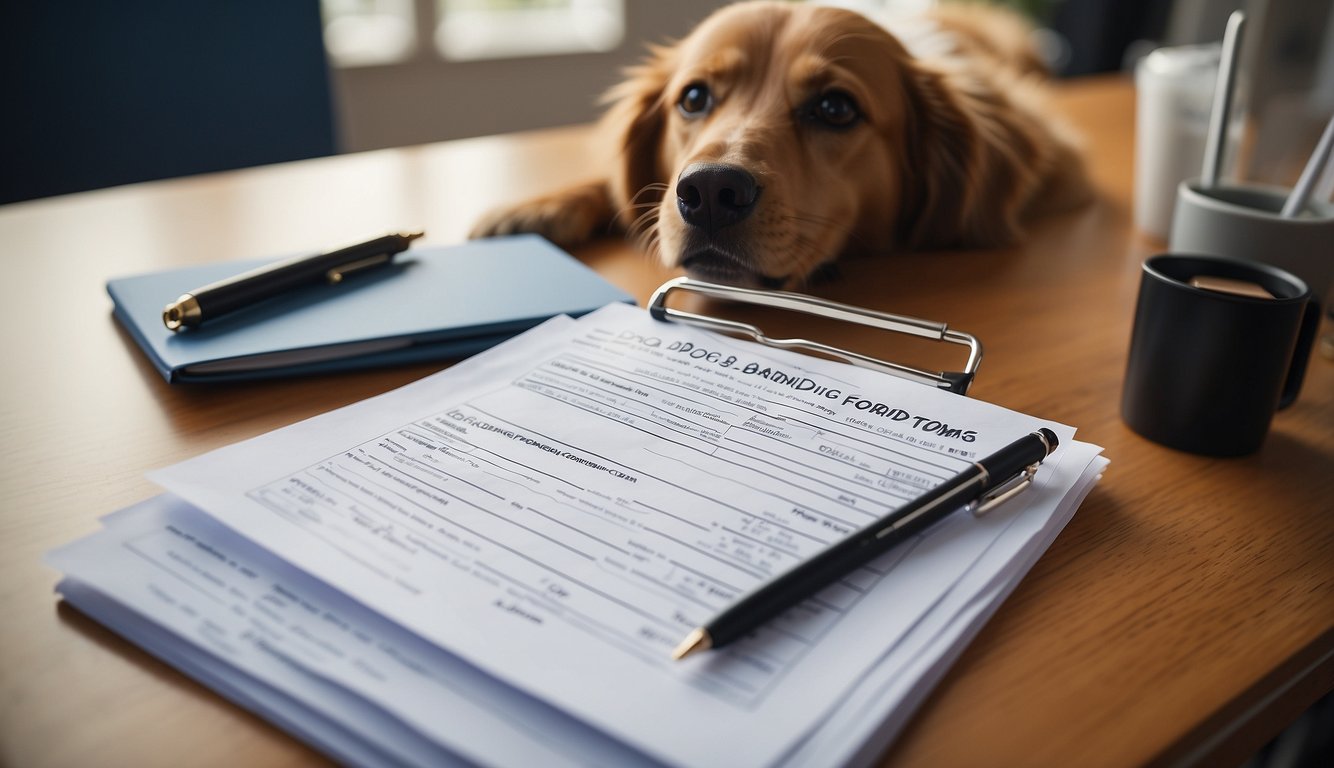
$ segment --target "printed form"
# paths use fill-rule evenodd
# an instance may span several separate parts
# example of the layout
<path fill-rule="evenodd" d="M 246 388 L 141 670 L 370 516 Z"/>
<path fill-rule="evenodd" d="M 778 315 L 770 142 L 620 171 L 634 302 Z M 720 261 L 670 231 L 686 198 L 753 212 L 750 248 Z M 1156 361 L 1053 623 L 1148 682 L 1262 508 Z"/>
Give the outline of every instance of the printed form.
<path fill-rule="evenodd" d="M 673 663 L 667 653 L 687 632 L 746 592 L 1025 433 L 1046 425 L 1069 447 L 1073 429 L 877 373 L 656 322 L 643 311 L 615 304 L 577 322 L 561 319 L 413 385 L 160 471 L 151 478 L 279 557 L 491 675 L 666 763 L 764 765 L 779 759 L 819 724 L 858 679 L 941 600 L 1032 500 L 1011 504 L 982 519 L 959 514 L 817 595 L 730 648 Z M 1065 446 L 1046 461 L 1036 479 L 1040 490 L 1070 451 Z"/>
<path fill-rule="evenodd" d="M 107 517 L 104 531 L 51 553 L 47 560 L 67 574 L 57 589 L 79 609 L 245 707 L 263 715 L 344 764 L 426 766 L 454 765 L 619 766 L 646 764 L 645 757 L 555 709 L 506 686 L 272 555 L 181 500 L 164 493 Z"/>

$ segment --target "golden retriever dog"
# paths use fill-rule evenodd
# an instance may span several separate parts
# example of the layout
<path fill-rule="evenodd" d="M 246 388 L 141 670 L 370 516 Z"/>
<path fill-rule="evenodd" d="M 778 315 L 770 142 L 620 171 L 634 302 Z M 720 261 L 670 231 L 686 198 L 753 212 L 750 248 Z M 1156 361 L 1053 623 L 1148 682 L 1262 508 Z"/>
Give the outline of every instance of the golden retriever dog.
<path fill-rule="evenodd" d="M 857 13 L 833 7 L 764 1 L 735 4 L 717 11 L 679 43 L 652 49 L 650 57 L 609 93 L 600 144 L 616 149 L 602 178 L 489 214 L 475 225 L 473 237 L 532 231 L 570 248 L 619 226 L 667 264 L 700 279 L 752 287 L 793 289 L 805 285 L 835 259 L 846 254 L 995 246 L 1016 241 L 1029 215 L 1073 207 L 1090 196 L 1081 157 L 1045 104 L 1043 67 L 1031 44 L 1028 27 L 1008 13 L 978 5 L 944 6 L 890 28 Z"/>

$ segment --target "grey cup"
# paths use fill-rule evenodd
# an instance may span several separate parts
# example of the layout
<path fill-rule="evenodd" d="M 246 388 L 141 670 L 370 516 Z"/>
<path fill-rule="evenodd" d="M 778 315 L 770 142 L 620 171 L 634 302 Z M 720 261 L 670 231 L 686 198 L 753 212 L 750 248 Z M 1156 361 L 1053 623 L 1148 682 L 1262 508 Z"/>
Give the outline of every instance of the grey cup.
<path fill-rule="evenodd" d="M 1205 189 L 1196 178 L 1179 184 L 1168 247 L 1172 253 L 1221 256 L 1268 264 L 1292 273 L 1307 283 L 1314 299 L 1328 303 L 1334 284 L 1334 204 L 1313 200 L 1294 218 L 1283 218 L 1279 214 L 1289 193 L 1286 188 L 1261 186 L 1223 186 Z"/>

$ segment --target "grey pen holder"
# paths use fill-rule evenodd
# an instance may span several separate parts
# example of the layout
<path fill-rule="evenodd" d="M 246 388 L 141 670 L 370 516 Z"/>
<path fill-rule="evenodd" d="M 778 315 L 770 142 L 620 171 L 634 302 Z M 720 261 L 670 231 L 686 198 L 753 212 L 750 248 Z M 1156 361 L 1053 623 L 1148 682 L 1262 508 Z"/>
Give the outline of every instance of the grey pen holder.
<path fill-rule="evenodd" d="M 1286 188 L 1254 185 L 1204 188 L 1197 178 L 1179 184 L 1168 248 L 1173 253 L 1214 255 L 1268 264 L 1293 273 L 1307 283 L 1315 299 L 1328 304 L 1334 284 L 1334 204 L 1313 200 L 1294 218 L 1283 218 L 1279 214 L 1289 193 Z"/>

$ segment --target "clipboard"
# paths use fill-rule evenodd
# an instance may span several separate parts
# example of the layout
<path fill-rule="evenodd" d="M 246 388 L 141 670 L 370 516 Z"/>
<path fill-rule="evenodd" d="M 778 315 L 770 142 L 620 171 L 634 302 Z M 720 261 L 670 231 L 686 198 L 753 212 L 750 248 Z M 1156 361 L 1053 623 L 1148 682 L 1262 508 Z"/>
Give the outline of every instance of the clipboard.
<path fill-rule="evenodd" d="M 682 277 L 664 283 L 650 297 L 647 308 L 654 320 L 687 324 L 718 332 L 740 334 L 762 344 L 776 348 L 817 352 L 857 366 L 868 368 L 966 396 L 982 358 L 982 344 L 971 334 L 951 329 L 944 323 L 863 308 L 792 292 L 770 291 L 729 286 Z M 666 306 L 668 295 L 679 291 L 748 304 L 770 307 L 860 324 L 879 329 L 968 347 L 968 357 L 960 371 L 931 371 L 904 364 L 872 357 L 811 340 L 796 338 L 773 338 L 751 324 L 672 309 Z"/>

